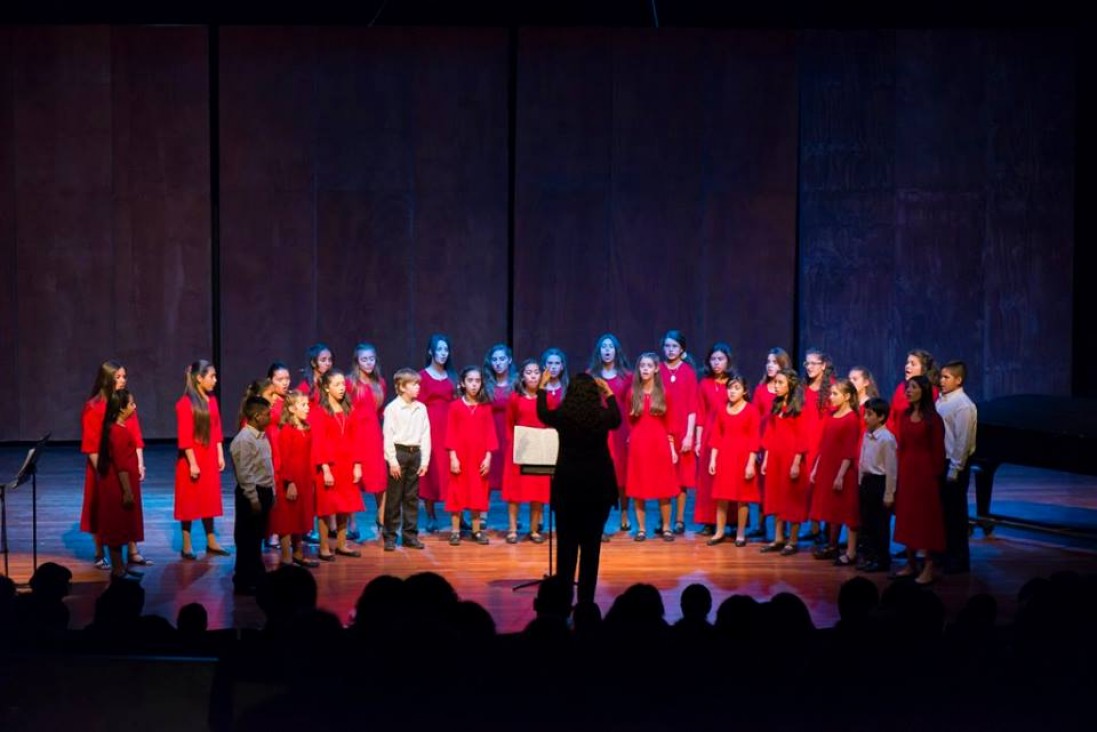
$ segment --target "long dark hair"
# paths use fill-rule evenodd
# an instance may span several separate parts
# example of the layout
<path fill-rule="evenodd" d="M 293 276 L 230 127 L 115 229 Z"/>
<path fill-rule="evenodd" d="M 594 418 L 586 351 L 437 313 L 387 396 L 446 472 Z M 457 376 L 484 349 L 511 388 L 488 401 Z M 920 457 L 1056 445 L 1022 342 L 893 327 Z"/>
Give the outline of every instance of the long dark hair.
<path fill-rule="evenodd" d="M 601 348 L 602 344 L 605 340 L 609 340 L 615 349 L 615 358 L 614 363 L 615 369 L 623 375 L 627 376 L 631 368 L 629 360 L 623 350 L 619 340 L 613 333 L 604 333 L 597 338 L 590 361 L 589 372 L 596 376 L 601 376 L 603 363 L 601 357 Z"/>
<path fill-rule="evenodd" d="M 782 370 L 778 373 L 785 376 L 788 383 L 788 393 L 783 397 L 779 397 L 774 400 L 771 414 L 775 416 L 792 417 L 799 416 L 804 406 L 804 392 L 798 373 L 792 368 Z"/>
<path fill-rule="evenodd" d="M 346 378 L 342 371 L 334 367 L 328 371 L 321 375 L 318 387 L 319 391 L 318 400 L 319 405 L 330 415 L 334 416 L 335 412 L 332 406 L 332 396 L 328 390 L 332 381 L 335 376 L 344 376 L 344 381 Z M 343 409 L 344 414 L 349 417 L 352 411 L 353 404 L 350 398 L 349 388 L 345 389 L 343 398 L 340 403 Z"/>
<path fill-rule="evenodd" d="M 566 396 L 567 391 L 569 387 L 568 362 L 566 354 L 562 349 L 554 347 L 550 347 L 543 352 L 540 359 L 540 365 L 543 372 L 547 369 L 547 359 L 551 356 L 555 355 L 559 357 L 561 361 L 561 370 L 559 378 L 560 385 L 563 391 L 562 396 Z"/>
<path fill-rule="evenodd" d="M 112 360 L 107 360 L 100 365 L 93 387 L 89 396 L 91 398 L 100 397 L 105 400 L 108 399 L 114 390 L 115 377 L 118 371 L 125 367 L 120 362 Z"/>
<path fill-rule="evenodd" d="M 113 392 L 107 400 L 107 405 L 102 426 L 98 455 L 97 471 L 100 476 L 105 476 L 109 473 L 110 453 L 110 431 L 123 409 L 129 405 L 132 400 L 132 396 L 128 390 L 124 388 Z"/>
<path fill-rule="evenodd" d="M 438 343 L 445 342 L 449 350 L 449 355 L 444 367 L 446 372 L 456 391 L 457 379 L 457 374 L 452 364 L 454 363 L 453 347 L 453 343 L 449 336 L 443 333 L 432 333 L 429 339 L 424 368 L 430 367 L 434 360 L 434 356 Z"/>
<path fill-rule="evenodd" d="M 569 383 L 569 387 L 557 411 L 561 416 L 573 424 L 581 427 L 594 428 L 601 424 L 601 414 L 607 408 L 602 404 L 601 391 L 590 374 L 582 373 L 576 373 Z"/>
<path fill-rule="evenodd" d="M 653 384 L 650 411 L 653 416 L 660 416 L 666 414 L 667 408 L 664 385 L 662 381 L 661 372 L 659 368 L 660 360 L 657 354 L 653 352 L 645 352 L 637 358 L 637 367 L 633 374 L 631 391 L 630 416 L 640 416 L 643 409 L 643 386 L 639 369 L 640 362 L 646 358 L 653 361 L 655 367 L 653 377 Z"/>
<path fill-rule="evenodd" d="M 200 391 L 197 383 L 199 378 L 207 373 L 214 365 L 205 359 L 199 359 L 189 365 L 185 373 L 185 390 L 184 395 L 188 397 L 192 409 L 195 441 L 204 446 L 209 444 L 211 432 L 209 405 L 209 395 L 203 395 Z"/>
<path fill-rule="evenodd" d="M 792 360 L 787 351 L 779 347 L 773 347 L 767 353 L 767 364 L 769 355 L 773 355 L 778 368 L 778 372 L 792 368 Z M 758 385 L 764 385 L 770 382 L 766 369 L 763 369 L 763 375 Z"/>
<path fill-rule="evenodd" d="M 487 394 L 485 386 L 484 375 L 481 367 L 473 365 L 465 366 L 460 372 L 459 377 L 458 391 L 462 399 L 468 396 L 464 384 L 465 378 L 474 371 L 481 374 L 481 387 L 480 391 L 473 401 L 479 404 L 491 403 L 492 399 Z"/>
<path fill-rule="evenodd" d="M 508 396 L 513 389 L 515 381 L 518 375 L 514 362 L 513 352 L 509 346 L 500 342 L 491 346 L 485 354 L 481 373 L 483 381 L 483 390 L 490 393 L 490 400 L 494 399 L 494 390 L 498 385 L 506 388 L 505 392 Z M 496 351 L 503 351 L 510 361 L 506 378 L 502 381 L 497 381 L 495 372 L 490 360 Z"/>
<path fill-rule="evenodd" d="M 805 353 L 805 358 L 815 354 L 823 364 L 823 369 L 820 375 L 820 387 L 816 396 L 815 408 L 821 413 L 828 409 L 829 403 L 829 388 L 834 382 L 834 369 L 833 362 L 829 355 L 817 348 L 810 348 Z M 807 395 L 810 385 L 807 381 L 806 370 L 802 383 L 805 391 L 804 401 L 807 402 Z"/>
<path fill-rule="evenodd" d="M 712 370 L 710 363 L 712 355 L 717 352 L 723 353 L 726 357 L 728 362 L 724 375 L 726 377 L 735 371 L 735 365 L 731 347 L 727 342 L 719 341 L 712 344 L 707 354 L 703 368 L 703 377 L 716 378 L 716 376 Z"/>
<path fill-rule="evenodd" d="M 930 419 L 939 418 L 935 405 L 932 390 L 932 384 L 929 378 L 924 375 L 917 375 L 908 380 L 907 383 L 914 382 L 921 388 L 921 397 L 917 403 L 912 403 L 907 407 L 906 414 L 911 416 L 916 406 L 924 419 Z"/>
<path fill-rule="evenodd" d="M 325 351 L 332 355 L 332 360 L 334 365 L 334 354 L 330 348 L 323 342 L 318 342 L 310 347 L 307 352 L 308 365 L 304 375 L 306 384 L 309 386 L 310 391 L 317 388 L 315 381 L 315 375 L 318 368 L 318 359 L 321 353 Z"/>
<path fill-rule="evenodd" d="M 673 340 L 679 344 L 682 350 L 681 361 L 685 362 L 696 369 L 696 365 L 694 360 L 688 350 L 687 341 L 681 330 L 671 329 L 666 332 L 659 344 L 658 352 L 665 357 L 664 344 L 667 339 Z"/>

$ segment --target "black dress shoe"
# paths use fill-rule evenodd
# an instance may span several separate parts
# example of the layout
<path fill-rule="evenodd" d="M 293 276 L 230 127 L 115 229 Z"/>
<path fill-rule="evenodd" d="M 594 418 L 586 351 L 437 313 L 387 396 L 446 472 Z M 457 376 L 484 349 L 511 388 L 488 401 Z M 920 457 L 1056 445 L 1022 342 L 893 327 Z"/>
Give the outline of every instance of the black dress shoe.
<path fill-rule="evenodd" d="M 425 545 L 417 538 L 413 538 L 409 539 L 404 539 L 402 544 L 405 548 L 423 550 L 421 549 L 425 549 Z"/>
<path fill-rule="evenodd" d="M 193 561 L 197 560 L 197 555 L 192 551 L 189 552 L 185 551 L 181 551 L 180 554 L 181 559 L 188 561 Z"/>
<path fill-rule="evenodd" d="M 207 554 L 217 556 L 230 556 L 230 552 L 224 548 L 220 547 L 211 548 L 207 547 L 206 552 Z"/>

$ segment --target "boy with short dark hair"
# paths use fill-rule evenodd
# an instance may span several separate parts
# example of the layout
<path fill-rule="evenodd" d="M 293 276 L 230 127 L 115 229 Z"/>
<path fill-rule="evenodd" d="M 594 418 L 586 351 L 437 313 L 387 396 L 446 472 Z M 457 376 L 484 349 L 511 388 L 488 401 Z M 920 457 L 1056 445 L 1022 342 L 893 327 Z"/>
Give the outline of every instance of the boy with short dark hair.
<path fill-rule="evenodd" d="M 886 426 L 890 405 L 882 398 L 876 397 L 869 400 L 864 406 L 865 431 L 862 440 L 859 464 L 860 504 L 865 555 L 858 568 L 867 572 L 887 571 L 890 567 L 890 531 L 891 509 L 894 504 L 897 480 L 897 441 Z"/>
<path fill-rule="evenodd" d="M 970 571 L 968 512 L 968 488 L 970 481 L 970 469 L 969 460 L 976 448 L 977 408 L 964 391 L 967 368 L 963 361 L 950 361 L 941 368 L 940 393 L 935 406 L 944 424 L 946 463 L 943 469 L 944 479 L 941 484 L 941 501 L 945 525 L 946 551 L 943 564 L 945 573 L 960 573 Z"/>
<path fill-rule="evenodd" d="M 257 584 L 266 571 L 262 558 L 262 546 L 267 533 L 267 526 L 274 499 L 273 489 L 274 475 L 270 444 L 264 432 L 271 419 L 270 403 L 262 397 L 253 396 L 246 399 L 243 410 L 246 423 L 233 439 L 230 448 L 237 485 L 235 491 L 235 516 L 234 537 L 237 555 L 233 580 L 235 591 L 241 594 L 254 594 Z"/>

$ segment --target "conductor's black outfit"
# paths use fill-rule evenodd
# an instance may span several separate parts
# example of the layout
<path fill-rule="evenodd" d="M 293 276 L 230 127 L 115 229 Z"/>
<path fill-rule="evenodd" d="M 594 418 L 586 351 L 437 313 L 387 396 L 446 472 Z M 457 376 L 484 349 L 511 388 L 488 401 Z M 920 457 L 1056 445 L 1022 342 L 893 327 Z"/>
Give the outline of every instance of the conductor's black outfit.
<path fill-rule="evenodd" d="M 559 453 L 551 485 L 551 506 L 555 513 L 557 532 L 557 571 L 562 577 L 574 578 L 577 562 L 579 566 L 578 602 L 593 602 L 595 592 L 604 524 L 618 497 L 615 473 L 607 442 L 608 432 L 621 424 L 621 415 L 614 396 L 605 397 L 605 404 L 583 414 L 571 414 L 564 403 L 556 410 L 548 409 L 545 390 L 539 390 L 537 396 L 537 417 L 546 425 L 556 429 L 559 435 Z"/>

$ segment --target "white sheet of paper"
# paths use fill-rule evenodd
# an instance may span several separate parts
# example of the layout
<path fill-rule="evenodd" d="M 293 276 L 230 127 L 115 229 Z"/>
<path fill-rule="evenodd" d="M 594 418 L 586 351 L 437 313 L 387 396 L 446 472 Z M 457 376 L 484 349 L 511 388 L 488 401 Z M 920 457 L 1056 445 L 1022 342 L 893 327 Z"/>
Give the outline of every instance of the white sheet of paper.
<path fill-rule="evenodd" d="M 514 431 L 513 456 L 515 464 L 524 465 L 555 466 L 559 449 L 559 437 L 555 429 L 549 428 L 536 428 L 520 426 L 515 426 Z"/>

